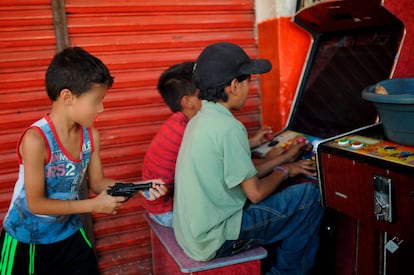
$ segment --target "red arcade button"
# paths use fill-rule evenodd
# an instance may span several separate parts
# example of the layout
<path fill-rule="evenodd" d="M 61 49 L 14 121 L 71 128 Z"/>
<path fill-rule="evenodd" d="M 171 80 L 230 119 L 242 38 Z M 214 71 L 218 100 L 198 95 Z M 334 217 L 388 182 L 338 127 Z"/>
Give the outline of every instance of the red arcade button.
<path fill-rule="evenodd" d="M 351 147 L 354 149 L 358 149 L 362 147 L 363 147 L 363 143 L 357 141 L 353 143 L 352 143 Z"/>

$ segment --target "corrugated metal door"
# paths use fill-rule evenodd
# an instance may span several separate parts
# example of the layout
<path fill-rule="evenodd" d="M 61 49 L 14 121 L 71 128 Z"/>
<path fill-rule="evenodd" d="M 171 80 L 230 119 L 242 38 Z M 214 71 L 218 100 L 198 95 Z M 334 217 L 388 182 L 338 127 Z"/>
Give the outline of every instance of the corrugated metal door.
<path fill-rule="evenodd" d="M 52 8 L 49 1 L 45 0 L 40 1 L 11 1 L 7 4 L 1 4 L 0 9 L 0 127 L 0 185 L 0 216 L 2 221 L 9 204 L 12 189 L 17 178 L 17 170 L 18 164 L 15 149 L 18 136 L 23 129 L 42 116 L 49 110 L 49 102 L 43 87 L 44 76 L 47 66 L 56 50 L 53 23 Z"/>
<path fill-rule="evenodd" d="M 200 1 L 190 0 L 173 1 L 169 0 L 152 1 L 106 0 L 87 1 L 81 0 L 66 0 L 67 20 L 70 44 L 83 47 L 101 58 L 109 67 L 115 78 L 115 83 L 105 99 L 105 108 L 96 125 L 100 129 L 102 140 L 102 158 L 107 176 L 124 180 L 140 180 L 141 165 L 147 146 L 161 124 L 171 114 L 155 89 L 158 77 L 165 68 L 175 63 L 195 59 L 203 47 L 210 43 L 218 41 L 232 41 L 245 47 L 252 56 L 256 55 L 256 45 L 254 37 L 254 9 L 253 1 L 233 0 Z M 151 274 L 149 230 L 142 216 L 143 211 L 137 198 L 133 198 L 123 208 L 120 214 L 114 217 L 95 215 L 95 231 L 97 248 L 101 270 L 105 274 Z M 254 82 L 247 106 L 237 115 L 249 129 L 258 129 L 260 119 L 258 85 Z"/>
<path fill-rule="evenodd" d="M 123 181 L 140 180 L 142 160 L 148 144 L 170 112 L 155 89 L 157 80 L 162 71 L 174 63 L 195 59 L 202 48 L 211 43 L 221 41 L 230 41 L 241 45 L 252 57 L 257 55 L 256 43 L 254 37 L 254 0 L 216 0 L 212 1 L 178 0 L 174 1 L 126 0 L 65 0 L 65 6 L 70 45 L 80 46 L 102 59 L 107 64 L 115 78 L 115 83 L 105 99 L 105 110 L 100 116 L 96 125 L 101 134 L 101 155 L 106 175 Z M 2 185 L 0 189 L 0 213 L 3 218 L 8 206 L 12 189 L 17 176 L 17 162 L 15 154 L 15 146 L 18 135 L 22 130 L 49 110 L 49 104 L 43 86 L 44 72 L 55 51 L 52 10 L 50 1 L 33 0 L 9 5 L 2 4 L 0 8 L 0 77 L 2 81 L 0 88 L 0 165 L 0 178 Z M 151 274 L 151 252 L 148 227 L 142 216 L 143 212 L 137 196 L 126 203 L 117 216 L 93 215 L 97 253 L 102 274 Z M 249 98 L 243 110 L 235 114 L 245 124 L 249 131 L 258 130 L 260 123 L 260 100 L 257 81 L 253 81 Z"/>

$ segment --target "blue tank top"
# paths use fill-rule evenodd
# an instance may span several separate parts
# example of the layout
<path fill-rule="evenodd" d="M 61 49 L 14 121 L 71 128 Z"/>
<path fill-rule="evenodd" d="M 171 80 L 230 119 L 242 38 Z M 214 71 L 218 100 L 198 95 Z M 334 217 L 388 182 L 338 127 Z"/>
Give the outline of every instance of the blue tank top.
<path fill-rule="evenodd" d="M 28 128 L 37 128 L 42 132 L 50 153 L 48 162 L 45 165 L 45 196 L 49 198 L 64 200 L 79 200 L 78 193 L 81 185 L 84 181 L 86 172 L 93 147 L 92 144 L 91 132 L 86 128 L 82 128 L 81 135 L 81 143 L 82 148 L 80 158 L 77 160 L 72 158 L 65 150 L 61 144 L 52 124 L 48 116 L 46 116 L 34 123 Z M 24 164 L 20 160 L 19 172 L 19 176 L 15 186 L 10 206 L 3 223 L 4 229 L 14 238 L 23 243 L 48 244 L 63 240 L 75 233 L 82 225 L 80 215 L 49 216 L 33 214 L 28 208 L 26 200 L 26 195 L 24 183 Z M 18 148 L 21 140 L 20 137 L 17 148 Z"/>

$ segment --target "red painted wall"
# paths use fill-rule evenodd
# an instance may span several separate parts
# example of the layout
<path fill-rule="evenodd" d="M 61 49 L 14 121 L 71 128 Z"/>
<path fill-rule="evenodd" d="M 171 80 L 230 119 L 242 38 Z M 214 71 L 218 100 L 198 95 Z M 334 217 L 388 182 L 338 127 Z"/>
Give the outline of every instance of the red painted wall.
<path fill-rule="evenodd" d="M 271 126 L 275 133 L 283 128 L 288 118 L 291 104 L 299 82 L 311 42 L 311 35 L 292 22 L 291 18 L 281 17 L 258 24 L 259 40 L 259 53 L 261 57 L 266 57 L 271 61 L 273 66 L 271 72 L 261 75 L 262 125 Z"/>
<path fill-rule="evenodd" d="M 414 0 L 384 0 L 384 7 L 386 8 L 403 22 L 405 26 L 406 30 L 406 34 L 405 39 L 403 42 L 399 58 L 398 58 L 393 78 L 402 77 L 414 77 L 414 21 L 413 14 L 414 4 Z"/>

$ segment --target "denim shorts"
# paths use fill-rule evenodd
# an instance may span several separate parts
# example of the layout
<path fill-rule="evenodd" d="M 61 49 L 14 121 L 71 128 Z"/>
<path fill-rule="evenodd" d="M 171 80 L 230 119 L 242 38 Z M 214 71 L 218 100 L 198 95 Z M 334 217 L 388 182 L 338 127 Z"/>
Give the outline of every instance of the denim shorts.
<path fill-rule="evenodd" d="M 150 218 L 157 223 L 163 226 L 168 227 L 172 227 L 173 221 L 173 211 L 170 211 L 165 213 L 159 214 L 153 214 L 149 213 Z"/>

